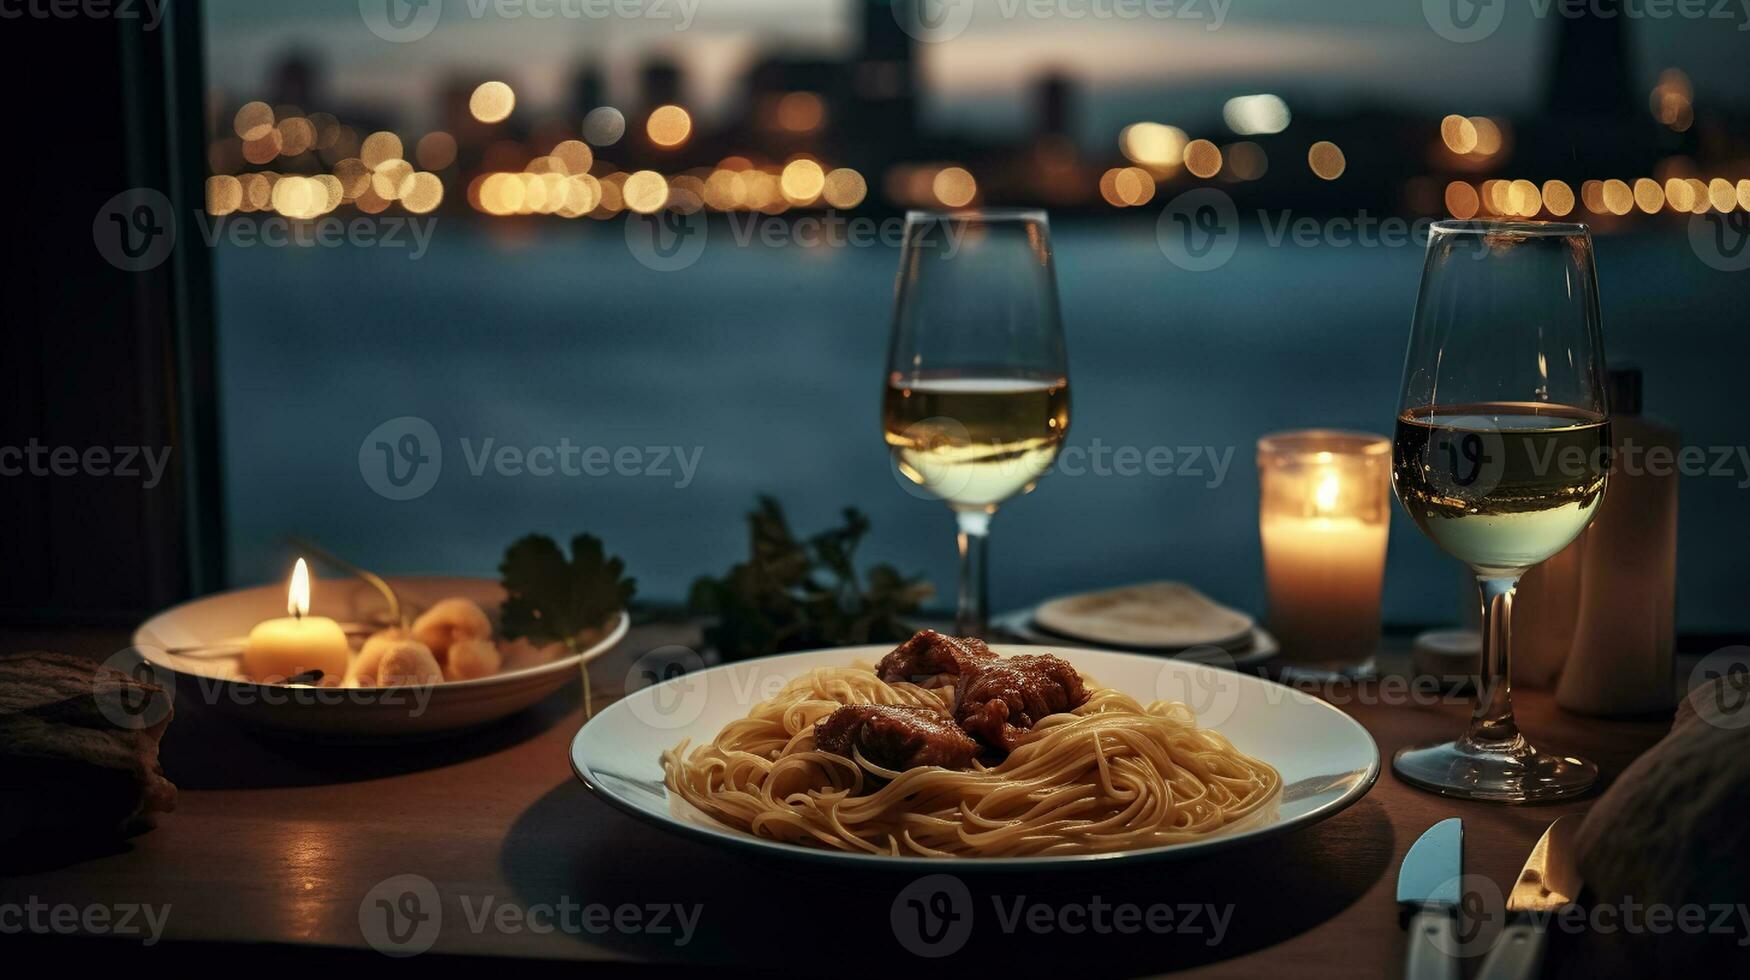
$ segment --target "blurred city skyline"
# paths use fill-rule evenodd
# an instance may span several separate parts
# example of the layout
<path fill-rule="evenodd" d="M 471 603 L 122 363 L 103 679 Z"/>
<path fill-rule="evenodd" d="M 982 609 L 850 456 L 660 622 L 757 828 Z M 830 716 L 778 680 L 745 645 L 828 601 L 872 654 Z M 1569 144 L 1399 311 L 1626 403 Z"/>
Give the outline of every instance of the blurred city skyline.
<path fill-rule="evenodd" d="M 360 0 L 352 25 L 331 15 L 304 29 L 337 35 L 322 45 L 243 16 L 221 21 L 209 46 L 221 59 L 268 41 L 251 65 L 263 79 L 241 84 L 220 66 L 211 71 L 209 211 L 269 209 L 308 220 L 346 203 L 375 214 L 395 204 L 422 214 L 445 203 L 499 215 L 717 211 L 1029 203 L 1057 207 L 1137 207 L 1195 181 L 1219 180 L 1247 206 L 1356 209 L 1402 214 L 1567 216 L 1579 207 L 1597 216 L 1750 210 L 1746 113 L 1671 64 L 1646 85 L 1645 20 L 1612 12 L 1644 8 L 1603 3 L 1557 16 L 1551 6 L 1516 36 L 1504 4 L 1496 18 L 1438 25 L 1440 4 L 1423 3 L 1420 30 L 1371 27 L 1331 44 L 1321 31 L 1292 34 L 1234 23 L 1235 3 L 1193 0 L 1111 6 L 1121 0 L 864 0 L 797 12 L 757 4 L 714 27 L 701 0 Z M 1501 62 L 1487 47 L 1501 38 L 1536 53 L 1507 59 L 1495 78 L 1522 93 L 1511 110 L 1474 114 L 1482 96 L 1452 84 L 1446 114 L 1415 105 L 1407 85 L 1375 84 L 1341 97 L 1308 94 L 1331 75 L 1355 83 L 1424 44 L 1429 36 L 1448 48 L 1478 52 L 1463 65 Z M 944 107 L 976 107 L 1003 73 L 1001 106 L 981 128 L 943 121 Z M 1066 40 L 1092 9 L 1096 54 Z M 379 46 L 364 59 L 337 38 L 363 35 Z M 1433 59 L 1423 69 L 1386 73 L 1410 79 L 1446 75 Z M 979 55 L 981 36 L 1015 53 L 999 60 Z M 1069 30 L 1017 30 L 1063 18 Z M 1237 34 L 1245 54 L 1225 64 Z M 1135 114 L 1115 116 L 1139 92 Z M 387 63 L 397 81 L 376 77 Z M 516 50 L 493 52 L 508 37 Z"/>
<path fill-rule="evenodd" d="M 1501 26 L 1483 41 L 1455 44 L 1431 29 L 1418 2 L 1366 0 L 1316 6 L 1284 0 L 1179 0 L 1177 18 L 1069 16 L 1064 11 L 1111 9 L 1111 0 L 1069 0 L 1054 17 L 1031 17 L 1027 0 L 969 0 L 971 18 L 952 39 L 917 45 L 920 123 L 973 136 L 1008 138 L 1035 125 L 1031 88 L 1042 75 L 1060 74 L 1076 84 L 1080 103 L 1070 137 L 1086 145 L 1108 142 L 1115 130 L 1141 117 L 1200 127 L 1216 122 L 1226 98 L 1252 91 L 1271 91 L 1319 114 L 1339 114 L 1364 106 L 1403 112 L 1517 114 L 1533 112 L 1543 103 L 1560 18 L 1536 0 L 1507 4 Z M 581 0 L 444 1 L 436 28 L 415 42 L 390 43 L 368 31 L 356 0 L 307 0 L 293 7 L 238 0 L 208 0 L 208 78 L 217 91 L 251 97 L 267 85 L 275 63 L 295 51 L 315 61 L 333 100 L 377 105 L 413 128 L 436 125 L 443 87 L 456 74 L 508 77 L 522 105 L 535 112 L 565 111 L 574 74 L 583 67 L 600 73 L 607 104 L 637 104 L 642 66 L 655 58 L 681 66 L 679 99 L 709 125 L 740 110 L 741 78 L 756 61 L 776 53 L 792 57 L 841 58 L 861 42 L 862 3 L 857 0 L 743 0 L 731 6 L 704 0 L 638 0 L 648 17 L 580 17 L 575 11 L 600 9 Z M 1644 94 L 1667 67 L 1680 67 L 1714 106 L 1740 107 L 1750 102 L 1750 79 L 1738 63 L 1750 12 L 1732 10 L 1735 19 L 1629 19 L 1627 67 L 1632 88 Z M 574 13 L 537 19 L 535 11 L 564 9 Z"/>

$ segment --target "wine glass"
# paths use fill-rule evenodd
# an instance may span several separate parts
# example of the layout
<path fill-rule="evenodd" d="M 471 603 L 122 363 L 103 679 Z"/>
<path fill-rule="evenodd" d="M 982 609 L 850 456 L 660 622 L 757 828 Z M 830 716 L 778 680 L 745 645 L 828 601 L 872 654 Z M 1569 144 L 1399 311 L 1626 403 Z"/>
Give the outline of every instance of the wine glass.
<path fill-rule="evenodd" d="M 1393 769 L 1406 782 L 1447 796 L 1502 802 L 1548 800 L 1583 793 L 1596 780 L 1593 763 L 1540 750 L 1527 741 L 1514 723 L 1510 678 L 1511 618 L 1517 582 L 1527 570 L 1567 547 L 1592 520 L 1606 488 L 1611 440 L 1605 392 L 1605 371 L 1591 238 L 1583 223 L 1444 221 L 1433 223 L 1406 362 L 1394 444 L 1393 483 L 1398 499 L 1425 535 L 1471 568 L 1480 586 L 1483 659 L 1474 713 L 1468 731 L 1457 740 L 1399 751 Z"/>
<path fill-rule="evenodd" d="M 900 473 L 931 495 L 948 503 L 957 517 L 960 573 L 956 628 L 961 635 L 984 635 L 987 624 L 986 549 L 991 518 L 1002 501 L 1030 490 L 1052 464 L 1069 426 L 1069 397 L 1067 365 L 1046 214 L 1032 209 L 907 213 L 897 288 L 883 407 L 883 431 Z"/>

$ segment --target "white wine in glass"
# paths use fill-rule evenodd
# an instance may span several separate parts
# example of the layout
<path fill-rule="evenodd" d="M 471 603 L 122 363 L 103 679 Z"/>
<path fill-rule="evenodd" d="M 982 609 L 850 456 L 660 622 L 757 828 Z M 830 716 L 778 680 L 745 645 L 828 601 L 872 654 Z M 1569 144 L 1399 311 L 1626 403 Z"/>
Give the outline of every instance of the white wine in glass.
<path fill-rule="evenodd" d="M 1393 481 L 1399 501 L 1425 535 L 1472 570 L 1479 584 L 1483 657 L 1476 702 L 1468 730 L 1455 740 L 1403 749 L 1394 756 L 1393 770 L 1403 781 L 1450 797 L 1512 803 L 1557 799 L 1587 792 L 1598 775 L 1592 762 L 1539 749 L 1519 731 L 1511 700 L 1511 621 L 1520 577 L 1570 544 L 1593 519 L 1608 483 L 1610 432 L 1604 382 L 1605 368 L 1591 239 L 1585 225 L 1530 222 L 1442 221 L 1433 225 L 1408 351 L 1394 442 Z"/>
<path fill-rule="evenodd" d="M 902 473 L 954 507 L 988 508 L 1029 489 L 1054 461 L 1068 425 L 1069 393 L 1067 378 L 943 377 L 896 377 L 891 378 L 884 397 L 884 433 Z"/>
<path fill-rule="evenodd" d="M 1003 501 L 1030 490 L 1055 460 L 1070 424 L 1068 371 L 1045 213 L 1037 211 L 910 212 L 896 290 L 895 314 L 882 407 L 883 434 L 900 474 L 950 506 L 956 515 L 961 566 L 956 628 L 962 635 L 983 635 L 987 625 L 985 553 L 991 517 Z"/>
<path fill-rule="evenodd" d="M 1395 443 L 1397 490 L 1404 506 L 1419 528 L 1445 551 L 1475 568 L 1505 573 L 1535 565 L 1559 553 L 1589 524 L 1602 498 L 1606 473 L 1597 463 L 1606 459 L 1611 443 L 1609 421 L 1596 413 L 1572 407 L 1514 403 L 1486 403 L 1407 411 L 1397 421 Z M 1478 474 L 1472 488 L 1486 480 L 1492 485 L 1479 494 L 1454 493 L 1457 478 L 1473 466 Z M 1485 462 L 1490 455 L 1498 456 L 1498 467 Z"/>

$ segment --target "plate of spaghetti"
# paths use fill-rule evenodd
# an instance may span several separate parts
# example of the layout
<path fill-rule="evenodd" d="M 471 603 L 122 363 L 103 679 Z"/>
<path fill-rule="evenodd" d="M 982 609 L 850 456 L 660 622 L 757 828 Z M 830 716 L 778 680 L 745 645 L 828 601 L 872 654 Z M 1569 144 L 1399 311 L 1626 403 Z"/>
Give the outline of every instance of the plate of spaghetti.
<path fill-rule="evenodd" d="M 1378 748 L 1362 725 L 1322 701 L 1258 677 L 1184 661 L 1096 650 L 986 644 L 925 630 L 897 647 L 854 647 L 770 657 L 687 672 L 637 689 L 592 718 L 572 741 L 572 767 L 593 792 L 637 817 L 714 842 L 836 862 L 1034 868 L 1056 863 L 1189 856 L 1288 831 L 1328 818 L 1366 794 L 1380 772 Z"/>

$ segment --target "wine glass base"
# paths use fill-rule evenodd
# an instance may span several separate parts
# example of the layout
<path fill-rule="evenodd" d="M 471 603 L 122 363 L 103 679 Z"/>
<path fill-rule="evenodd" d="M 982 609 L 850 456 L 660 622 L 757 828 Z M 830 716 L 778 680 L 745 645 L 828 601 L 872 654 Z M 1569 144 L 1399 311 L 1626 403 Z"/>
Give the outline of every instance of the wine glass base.
<path fill-rule="evenodd" d="M 1540 751 L 1520 736 L 1501 741 L 1480 741 L 1467 736 L 1433 745 L 1401 749 L 1393 758 L 1393 772 L 1406 783 L 1444 796 L 1481 801 L 1507 803 L 1541 802 L 1572 797 L 1587 792 L 1598 778 L 1595 764 L 1579 758 L 1557 756 Z"/>

